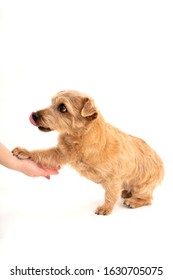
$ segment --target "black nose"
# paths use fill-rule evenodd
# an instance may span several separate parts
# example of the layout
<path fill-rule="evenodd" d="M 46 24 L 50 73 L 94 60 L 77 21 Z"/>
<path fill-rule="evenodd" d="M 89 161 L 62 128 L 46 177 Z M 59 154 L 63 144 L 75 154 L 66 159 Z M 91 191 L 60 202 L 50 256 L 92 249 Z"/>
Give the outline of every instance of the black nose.
<path fill-rule="evenodd" d="M 38 112 L 34 112 L 33 114 L 32 112 L 32 117 L 35 122 L 37 122 L 37 121 L 39 117 L 40 116 Z"/>

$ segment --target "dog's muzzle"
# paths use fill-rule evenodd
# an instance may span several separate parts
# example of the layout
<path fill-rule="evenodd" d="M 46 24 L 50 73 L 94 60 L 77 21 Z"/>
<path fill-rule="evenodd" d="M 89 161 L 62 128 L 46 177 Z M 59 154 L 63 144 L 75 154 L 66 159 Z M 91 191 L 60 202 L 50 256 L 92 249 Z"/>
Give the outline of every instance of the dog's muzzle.
<path fill-rule="evenodd" d="M 31 114 L 29 118 L 30 122 L 35 126 L 36 126 L 42 131 L 47 132 L 51 131 L 51 129 L 47 127 L 45 127 L 41 125 L 39 125 L 39 120 L 40 116 L 39 112 L 35 112 L 31 113 Z"/>
<path fill-rule="evenodd" d="M 38 112 L 33 112 L 31 115 L 33 120 L 34 120 L 35 123 L 37 123 L 37 119 L 38 120 L 40 116 Z"/>
<path fill-rule="evenodd" d="M 39 115 L 36 111 L 36 113 L 34 112 L 30 115 L 29 119 L 32 124 L 36 126 L 38 126 L 37 121 L 39 117 Z"/>

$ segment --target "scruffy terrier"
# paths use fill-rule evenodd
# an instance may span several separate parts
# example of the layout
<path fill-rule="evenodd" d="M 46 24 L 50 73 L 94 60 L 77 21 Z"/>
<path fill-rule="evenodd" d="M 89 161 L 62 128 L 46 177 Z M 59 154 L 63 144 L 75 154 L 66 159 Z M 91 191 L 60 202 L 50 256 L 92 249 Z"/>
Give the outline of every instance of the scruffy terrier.
<path fill-rule="evenodd" d="M 141 139 L 130 135 L 123 132 L 106 122 L 96 107 L 93 100 L 84 94 L 73 90 L 66 90 L 58 93 L 52 99 L 52 105 L 42 110 L 32 113 L 30 117 L 31 123 L 36 126 L 42 131 L 46 131 L 56 130 L 60 133 L 59 138 L 58 145 L 49 149 L 29 151 L 25 149 L 18 147 L 12 151 L 14 155 L 21 159 L 30 159 L 40 165 L 45 166 L 56 167 L 59 165 L 69 164 L 81 174 L 96 183 L 101 184 L 105 191 L 105 203 L 96 209 L 95 213 L 99 215 L 106 215 L 111 213 L 116 202 L 121 194 L 124 199 L 124 205 L 130 208 L 136 208 L 142 206 L 151 204 L 153 189 L 162 181 L 164 174 L 163 164 L 160 158 L 152 148 Z"/>

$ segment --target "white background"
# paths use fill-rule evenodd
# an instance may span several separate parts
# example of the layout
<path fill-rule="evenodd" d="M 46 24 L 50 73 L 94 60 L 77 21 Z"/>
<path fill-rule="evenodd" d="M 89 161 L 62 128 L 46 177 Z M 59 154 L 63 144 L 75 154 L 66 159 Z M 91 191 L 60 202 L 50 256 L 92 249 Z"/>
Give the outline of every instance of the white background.
<path fill-rule="evenodd" d="M 43 178 L 34 179 L 0 166 L 0 271 L 1 279 L 14 279 L 8 271 L 16 265 L 21 268 L 32 267 L 38 268 L 61 267 L 67 266 L 71 268 L 93 268 L 96 272 L 96 276 L 78 276 L 77 279 L 101 279 L 105 266 L 162 266 L 164 270 L 163 276 L 135 276 L 139 279 L 172 279 L 173 274 L 172 267 L 173 234 L 172 227 L 173 163 L 172 132 L 173 112 L 172 107 L 173 79 L 173 12 L 172 1 L 109 1 L 75 1 L 51 1 L 38 1 L 0 0 L 0 141 L 10 149 L 18 145 L 31 149 L 42 147 L 47 148 L 56 143 L 57 132 L 42 133 L 29 123 L 28 119 L 31 112 L 49 105 L 52 96 L 61 89 L 76 89 L 87 93 L 92 96 L 106 120 L 126 132 L 143 138 L 157 151 L 164 161 L 166 174 L 163 183 L 155 190 L 153 205 L 133 210 L 124 208 L 120 199 L 110 216 L 96 216 L 93 211 L 103 200 L 104 193 L 101 187 L 81 177 L 74 171 L 67 167 L 63 168 L 58 176 L 52 177 L 50 181 Z M 20 279 L 58 279 L 58 277 L 48 276 L 43 277 L 21 276 Z M 124 279 L 125 276 L 104 276 L 105 279 Z M 63 279 L 75 279 L 66 275 Z M 134 275 L 126 278 L 134 280 Z"/>

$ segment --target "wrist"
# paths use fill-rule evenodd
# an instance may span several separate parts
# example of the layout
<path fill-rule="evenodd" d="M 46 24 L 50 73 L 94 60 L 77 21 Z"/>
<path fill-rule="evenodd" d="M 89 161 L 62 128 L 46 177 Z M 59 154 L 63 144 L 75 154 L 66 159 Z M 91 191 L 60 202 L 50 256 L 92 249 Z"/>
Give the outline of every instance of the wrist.
<path fill-rule="evenodd" d="M 16 171 L 23 172 L 24 170 L 23 161 L 14 156 L 13 155 L 14 158 L 12 166 L 10 168 Z"/>

